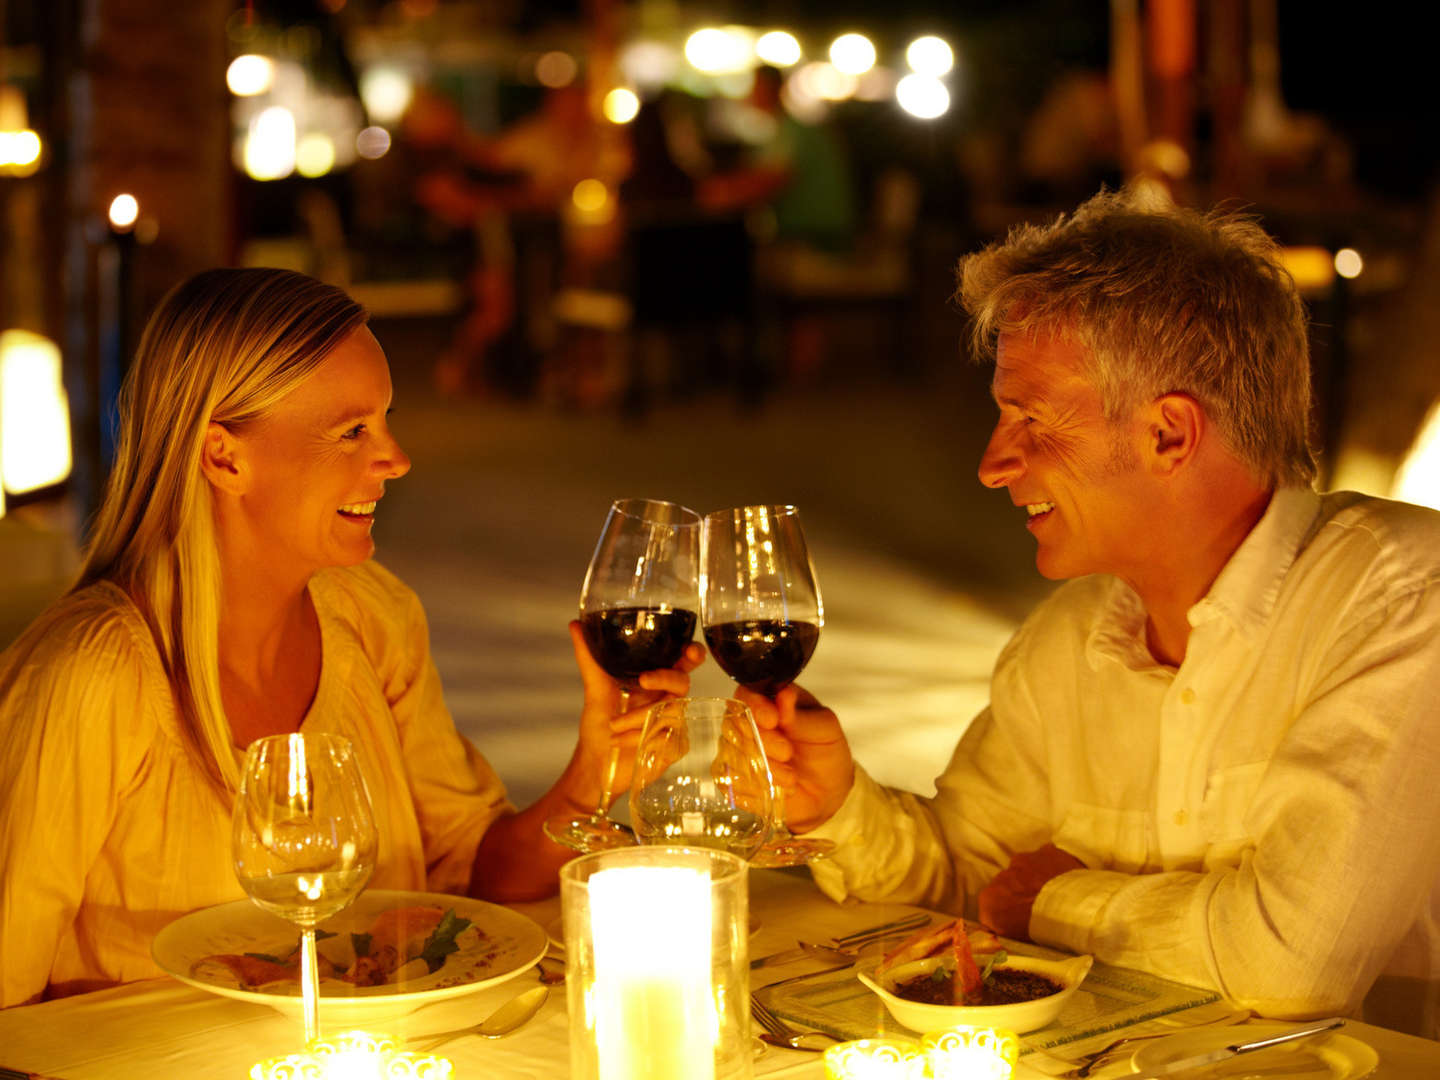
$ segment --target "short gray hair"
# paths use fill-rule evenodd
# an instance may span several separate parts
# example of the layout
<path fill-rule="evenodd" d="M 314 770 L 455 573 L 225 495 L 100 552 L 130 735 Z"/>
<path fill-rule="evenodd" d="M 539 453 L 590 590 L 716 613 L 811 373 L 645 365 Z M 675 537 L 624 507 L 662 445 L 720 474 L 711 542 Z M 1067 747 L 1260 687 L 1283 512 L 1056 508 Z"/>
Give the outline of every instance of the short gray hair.
<path fill-rule="evenodd" d="M 1000 334 L 1055 332 L 1080 344 L 1107 416 L 1114 421 L 1165 392 L 1184 392 L 1199 400 L 1228 448 L 1265 484 L 1303 487 L 1314 481 L 1316 465 L 1309 439 L 1311 391 L 1306 312 L 1293 280 L 1278 260 L 1278 245 L 1249 217 L 1222 209 L 1206 213 L 1168 205 L 1143 204 L 1134 191 L 1104 191 L 1048 226 L 1017 225 L 1004 240 L 959 260 L 955 299 L 971 317 L 975 356 L 991 357 Z"/>

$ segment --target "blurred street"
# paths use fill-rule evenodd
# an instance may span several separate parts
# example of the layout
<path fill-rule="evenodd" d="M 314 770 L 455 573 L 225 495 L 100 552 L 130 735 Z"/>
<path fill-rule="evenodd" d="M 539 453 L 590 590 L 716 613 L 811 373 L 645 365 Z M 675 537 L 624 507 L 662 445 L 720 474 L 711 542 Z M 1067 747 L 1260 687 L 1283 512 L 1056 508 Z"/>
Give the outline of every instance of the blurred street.
<path fill-rule="evenodd" d="M 635 495 L 676 500 L 702 512 L 744 503 L 792 502 L 802 510 L 825 603 L 826 628 L 802 683 L 841 715 L 859 760 L 881 779 L 928 791 L 965 724 L 985 702 L 993 659 L 1025 611 L 1049 588 L 1033 569 L 1033 545 L 1006 494 L 982 489 L 974 471 L 992 419 L 987 370 L 970 368 L 958 357 L 958 316 L 924 380 L 903 383 L 864 371 L 823 372 L 811 389 L 779 392 L 757 410 L 742 411 L 722 388 L 677 401 L 660 401 L 643 421 L 627 421 L 613 409 L 579 412 L 489 398 L 439 398 L 430 388 L 429 369 L 442 336 L 423 323 L 377 321 L 373 328 L 390 357 L 396 383 L 395 430 L 415 462 L 411 474 L 392 484 L 375 523 L 378 557 L 419 592 L 430 618 L 433 649 L 457 723 L 497 767 L 518 803 L 526 804 L 552 781 L 572 748 L 580 691 L 565 625 L 574 616 L 585 569 L 611 499 Z M 695 675 L 694 693 L 729 695 L 732 685 L 710 660 Z"/>

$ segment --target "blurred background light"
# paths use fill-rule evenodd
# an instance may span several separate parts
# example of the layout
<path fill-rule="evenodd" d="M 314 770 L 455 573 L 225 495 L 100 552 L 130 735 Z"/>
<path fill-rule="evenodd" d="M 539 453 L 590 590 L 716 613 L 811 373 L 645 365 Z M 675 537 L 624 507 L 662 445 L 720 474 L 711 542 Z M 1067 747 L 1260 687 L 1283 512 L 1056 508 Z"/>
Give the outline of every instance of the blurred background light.
<path fill-rule="evenodd" d="M 789 32 L 782 30 L 772 30 L 760 36 L 755 43 L 755 54 L 757 58 L 767 64 L 780 68 L 789 68 L 801 60 L 802 50 L 798 40 Z"/>
<path fill-rule="evenodd" d="M 71 472 L 71 448 L 68 402 L 61 374 L 61 354 L 54 341 L 29 331 L 14 329 L 0 333 L 0 473 L 5 491 L 16 495 L 61 483 Z"/>
<path fill-rule="evenodd" d="M 1336 273 L 1343 278 L 1350 279 L 1356 278 L 1362 273 L 1364 266 L 1363 260 L 1359 252 L 1352 248 L 1347 247 L 1339 250 L 1335 253 L 1333 264 Z"/>
<path fill-rule="evenodd" d="M 1440 509 L 1440 402 L 1432 406 L 1412 446 L 1397 470 L 1390 496 L 1403 501 Z"/>
<path fill-rule="evenodd" d="M 839 101 L 847 99 L 855 93 L 859 82 L 856 76 L 842 71 L 831 63 L 820 61 L 804 65 L 795 74 L 793 78 L 796 84 L 794 92 L 799 99 L 807 98 L 824 101 Z"/>
<path fill-rule="evenodd" d="M 913 40 L 906 49 L 906 60 L 914 73 L 939 78 L 950 72 L 954 65 L 954 54 L 949 44 L 938 36 L 926 35 Z"/>
<path fill-rule="evenodd" d="M 334 168 L 336 155 L 334 142 L 327 134 L 320 132 L 310 132 L 300 138 L 296 147 L 296 171 L 306 177 L 313 178 L 325 175 Z"/>
<path fill-rule="evenodd" d="M 244 148 L 244 168 L 250 177 L 257 180 L 277 180 L 289 175 L 295 170 L 296 148 L 296 127 L 293 114 L 282 106 L 273 106 L 262 111 L 251 121 Z"/>
<path fill-rule="evenodd" d="M 635 92 L 625 87 L 616 87 L 609 91 L 603 99 L 602 110 L 606 119 L 615 124 L 627 124 L 635 118 L 640 108 L 640 101 Z"/>
<path fill-rule="evenodd" d="M 896 86 L 896 99 L 903 110 L 920 119 L 933 119 L 942 115 L 948 110 L 950 102 L 949 92 L 940 80 L 931 76 L 912 73 L 900 79 Z"/>
<path fill-rule="evenodd" d="M 1311 292 L 1328 287 L 1332 283 L 1335 272 L 1334 258 L 1326 248 L 1315 246 L 1287 246 L 1280 249 L 1279 258 L 1282 265 L 1290 274 L 1301 292 Z"/>
<path fill-rule="evenodd" d="M 108 219 L 111 227 L 120 232 L 128 231 L 134 226 L 138 218 L 139 207 L 137 199 L 132 195 L 125 192 L 114 197 L 109 205 L 108 212 Z"/>
<path fill-rule="evenodd" d="M 359 82 L 360 96 L 369 117 L 378 124 L 394 124 L 399 120 L 409 106 L 414 94 L 414 82 L 408 73 L 401 68 L 389 65 L 379 64 L 366 70 L 361 76 Z"/>
<path fill-rule="evenodd" d="M 226 82 L 231 93 L 238 97 L 255 96 L 266 92 L 272 87 L 275 77 L 275 68 L 273 62 L 267 57 L 256 54 L 247 54 L 236 57 L 229 65 L 226 74 Z"/>
<path fill-rule="evenodd" d="M 609 199 L 608 190 L 603 182 L 594 178 L 587 178 L 578 182 L 572 192 L 572 202 L 576 209 L 587 215 L 593 215 L 603 210 Z"/>
<path fill-rule="evenodd" d="M 680 53 L 671 46 L 653 40 L 637 40 L 624 46 L 617 57 L 620 70 L 629 84 L 641 89 L 653 89 L 661 87 L 673 79 L 680 63 Z"/>
<path fill-rule="evenodd" d="M 752 44 L 748 35 L 736 27 L 716 28 L 710 27 L 698 30 L 691 34 L 685 43 L 684 54 L 689 63 L 698 70 L 710 74 L 740 73 L 750 67 L 754 55 Z"/>
<path fill-rule="evenodd" d="M 383 126 L 373 125 L 363 129 L 356 135 L 355 144 L 357 153 L 360 157 L 370 160 L 374 160 L 384 156 L 390 149 L 392 140 L 389 132 Z"/>
<path fill-rule="evenodd" d="M 838 71 L 848 75 L 857 76 L 870 69 L 876 63 L 876 52 L 875 47 L 868 38 L 859 33 L 851 32 L 837 37 L 832 43 L 829 50 L 830 61 Z"/>
<path fill-rule="evenodd" d="M 550 50 L 540 56 L 535 65 L 535 77 L 541 85 L 554 89 L 570 85 L 576 78 L 579 70 L 577 61 L 569 53 L 559 50 Z"/>
<path fill-rule="evenodd" d="M 28 175 L 34 172 L 39 163 L 42 147 L 41 141 L 37 133 L 32 130 L 18 130 L 0 131 L 0 171 L 13 175 Z"/>

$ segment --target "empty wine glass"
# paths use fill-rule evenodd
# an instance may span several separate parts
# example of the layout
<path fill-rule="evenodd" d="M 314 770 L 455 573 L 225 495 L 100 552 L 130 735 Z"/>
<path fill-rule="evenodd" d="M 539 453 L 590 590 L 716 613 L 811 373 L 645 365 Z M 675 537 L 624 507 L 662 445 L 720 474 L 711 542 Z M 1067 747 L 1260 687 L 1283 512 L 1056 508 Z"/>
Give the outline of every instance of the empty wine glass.
<path fill-rule="evenodd" d="M 748 859 L 762 847 L 771 829 L 773 786 L 759 733 L 749 708 L 738 700 L 718 698 L 674 698 L 656 704 L 649 712 L 639 742 L 630 796 L 630 812 L 636 835 L 642 843 L 679 844 L 722 849 Z"/>
<path fill-rule="evenodd" d="M 702 536 L 701 613 L 705 639 L 718 665 L 741 686 L 771 698 L 796 679 L 814 653 L 823 623 L 823 604 L 796 507 L 790 506 L 749 506 L 711 513 L 704 518 Z M 774 797 L 774 831 L 769 842 L 750 861 L 757 866 L 798 865 L 834 851 L 833 841 L 793 836 L 784 824 L 784 796 L 777 784 Z"/>
<path fill-rule="evenodd" d="M 248 747 L 232 821 L 232 852 L 238 881 L 255 904 L 296 924 L 301 930 L 301 983 L 307 1043 L 318 1038 L 318 980 L 315 946 L 317 924 L 344 909 L 362 892 L 375 867 L 378 839 L 370 801 L 352 744 L 340 735 L 297 733 L 260 738 Z"/>
<path fill-rule="evenodd" d="M 612 503 L 587 571 L 580 597 L 580 622 L 585 642 L 593 658 L 620 686 L 617 713 L 626 712 L 631 692 L 639 689 L 639 674 L 676 665 L 694 634 L 698 618 L 698 596 L 700 515 L 678 504 L 648 499 L 622 499 Z M 621 749 L 615 742 L 608 758 L 599 804 L 590 815 L 552 817 L 543 824 L 546 834 L 559 843 L 585 853 L 634 843 L 632 831 L 609 817 Z"/>

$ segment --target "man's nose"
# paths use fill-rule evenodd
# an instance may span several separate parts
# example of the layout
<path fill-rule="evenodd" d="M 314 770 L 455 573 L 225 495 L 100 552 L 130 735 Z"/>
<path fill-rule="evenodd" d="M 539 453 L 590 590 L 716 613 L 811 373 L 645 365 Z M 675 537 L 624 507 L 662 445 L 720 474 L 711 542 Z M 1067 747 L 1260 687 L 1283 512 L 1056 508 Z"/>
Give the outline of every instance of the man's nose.
<path fill-rule="evenodd" d="M 981 483 L 988 487 L 997 488 L 1006 486 L 1012 482 L 1024 471 L 1024 461 L 1015 440 L 1007 434 L 1003 423 L 997 423 L 988 442 L 979 464 L 978 475 Z"/>

